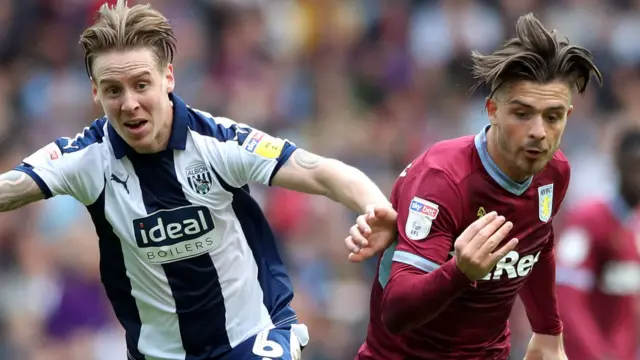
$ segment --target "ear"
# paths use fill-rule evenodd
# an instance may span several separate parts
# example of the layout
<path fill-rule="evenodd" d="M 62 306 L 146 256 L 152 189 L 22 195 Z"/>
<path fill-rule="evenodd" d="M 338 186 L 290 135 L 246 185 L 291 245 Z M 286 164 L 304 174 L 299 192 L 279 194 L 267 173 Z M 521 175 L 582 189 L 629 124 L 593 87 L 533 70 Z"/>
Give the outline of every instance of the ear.
<path fill-rule="evenodd" d="M 175 80 L 174 76 L 173 65 L 169 64 L 165 70 L 165 79 L 167 86 L 167 92 L 170 93 L 174 91 L 175 85 Z"/>
<path fill-rule="evenodd" d="M 99 103 L 98 88 L 93 78 L 90 78 L 92 90 L 93 98 L 93 100 L 96 104 Z"/>
<path fill-rule="evenodd" d="M 567 118 L 569 117 L 573 110 L 573 105 L 570 105 L 568 110 L 567 113 Z"/>
<path fill-rule="evenodd" d="M 497 117 L 498 105 L 494 98 L 486 98 L 485 104 L 485 108 L 487 112 L 491 125 L 496 125 L 497 123 Z"/>

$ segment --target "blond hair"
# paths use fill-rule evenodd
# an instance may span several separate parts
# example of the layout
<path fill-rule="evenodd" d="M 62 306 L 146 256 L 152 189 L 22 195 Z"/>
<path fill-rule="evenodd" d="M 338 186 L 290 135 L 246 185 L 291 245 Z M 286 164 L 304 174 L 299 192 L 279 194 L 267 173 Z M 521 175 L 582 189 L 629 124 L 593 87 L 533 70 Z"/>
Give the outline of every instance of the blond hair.
<path fill-rule="evenodd" d="M 106 3 L 99 8 L 96 22 L 84 31 L 79 42 L 85 54 L 85 65 L 88 75 L 92 78 L 92 67 L 97 55 L 111 51 L 120 51 L 148 47 L 152 49 L 159 65 L 164 66 L 172 62 L 176 49 L 176 39 L 167 18 L 148 4 L 128 7 L 126 0 L 118 0 L 116 6 L 110 6 Z"/>

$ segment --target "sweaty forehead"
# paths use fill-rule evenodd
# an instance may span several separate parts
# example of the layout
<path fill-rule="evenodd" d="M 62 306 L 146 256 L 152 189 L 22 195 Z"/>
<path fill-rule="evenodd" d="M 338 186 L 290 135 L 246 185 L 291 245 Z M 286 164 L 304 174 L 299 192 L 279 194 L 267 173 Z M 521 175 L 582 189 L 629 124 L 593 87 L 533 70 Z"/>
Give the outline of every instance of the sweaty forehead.
<path fill-rule="evenodd" d="M 508 104 L 525 105 L 539 109 L 544 109 L 552 107 L 556 108 L 561 107 L 568 108 L 571 101 L 571 91 L 570 87 L 566 82 L 558 81 L 547 83 L 540 83 L 525 81 L 521 81 L 510 85 L 501 100 Z"/>
<path fill-rule="evenodd" d="M 93 68 L 97 83 L 108 81 L 120 81 L 127 78 L 140 75 L 144 73 L 150 73 L 157 69 L 157 63 L 153 55 L 150 51 L 129 51 L 125 52 L 114 52 L 103 54 L 96 57 Z"/>

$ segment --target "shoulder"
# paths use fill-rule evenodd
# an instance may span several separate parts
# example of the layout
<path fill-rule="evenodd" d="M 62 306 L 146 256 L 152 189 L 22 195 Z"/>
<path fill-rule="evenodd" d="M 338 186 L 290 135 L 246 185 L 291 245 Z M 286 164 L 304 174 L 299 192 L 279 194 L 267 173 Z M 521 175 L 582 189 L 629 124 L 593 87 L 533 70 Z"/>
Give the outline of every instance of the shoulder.
<path fill-rule="evenodd" d="M 105 142 L 106 118 L 101 118 L 92 122 L 92 124 L 86 127 L 81 131 L 74 135 L 69 137 L 59 137 L 27 157 L 24 162 L 31 165 L 39 165 L 43 166 L 48 163 L 51 166 L 60 166 L 67 167 L 79 162 L 84 163 L 85 161 L 96 162 L 96 156 L 99 157 L 102 152 L 101 147 Z"/>
<path fill-rule="evenodd" d="M 418 160 L 421 168 L 425 171 L 429 169 L 440 172 L 455 183 L 459 183 L 473 173 L 477 165 L 477 159 L 473 136 L 466 136 L 438 142 L 428 149 Z"/>
<path fill-rule="evenodd" d="M 565 155 L 562 151 L 558 149 L 555 153 L 553 157 L 549 162 L 547 166 L 554 176 L 561 179 L 569 179 L 571 171 L 571 167 L 569 161 Z"/>
<path fill-rule="evenodd" d="M 444 207 L 453 209 L 459 207 L 462 196 L 458 184 L 472 172 L 475 160 L 470 160 L 474 151 L 473 137 L 469 136 L 438 142 L 431 147 L 424 153 L 415 159 L 401 175 L 394 188 L 393 196 L 397 203 L 409 199 L 420 198 L 417 200 L 429 201 Z"/>
<path fill-rule="evenodd" d="M 247 125 L 238 123 L 226 117 L 218 117 L 204 111 L 193 108 L 189 108 L 189 121 L 188 126 L 193 136 L 207 137 L 215 140 L 219 142 L 236 141 L 240 144 L 244 142 L 253 129 Z"/>
<path fill-rule="evenodd" d="M 267 133 L 246 124 L 237 122 L 225 117 L 217 117 L 199 109 L 189 108 L 189 129 L 192 138 L 199 148 L 208 150 L 211 154 L 215 153 L 228 159 L 233 154 L 243 157 L 248 156 L 256 160 L 266 160 L 269 164 L 274 161 L 280 164 L 284 163 L 297 147 L 291 141 L 272 136 Z"/>
<path fill-rule="evenodd" d="M 74 197 L 85 204 L 89 204 L 93 202 L 101 191 L 104 178 L 103 168 L 107 163 L 109 154 L 109 147 L 104 139 L 107 121 L 105 117 L 97 120 L 72 137 L 59 137 L 27 157 L 23 161 L 17 168 L 31 175 L 39 184 L 47 196 L 66 194 Z"/>
<path fill-rule="evenodd" d="M 106 116 L 93 121 L 90 125 L 86 127 L 72 137 L 59 137 L 54 142 L 60 150 L 61 154 L 68 154 L 86 151 L 90 148 L 94 148 L 104 143 L 106 130 L 107 121 Z"/>

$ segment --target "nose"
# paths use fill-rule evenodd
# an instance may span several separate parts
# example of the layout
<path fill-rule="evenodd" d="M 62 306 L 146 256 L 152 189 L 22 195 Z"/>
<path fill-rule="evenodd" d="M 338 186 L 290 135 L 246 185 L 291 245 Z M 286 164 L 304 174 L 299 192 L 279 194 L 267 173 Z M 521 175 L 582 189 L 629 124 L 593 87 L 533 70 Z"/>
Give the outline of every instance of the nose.
<path fill-rule="evenodd" d="M 130 112 L 128 113 L 135 112 L 140 106 L 140 105 L 136 98 L 135 94 L 129 91 L 126 91 L 124 95 L 123 101 L 121 106 L 121 110 L 124 112 Z"/>
<path fill-rule="evenodd" d="M 544 140 L 546 137 L 545 121 L 543 120 L 541 116 L 537 116 L 530 121 L 529 138 L 539 141 Z"/>

